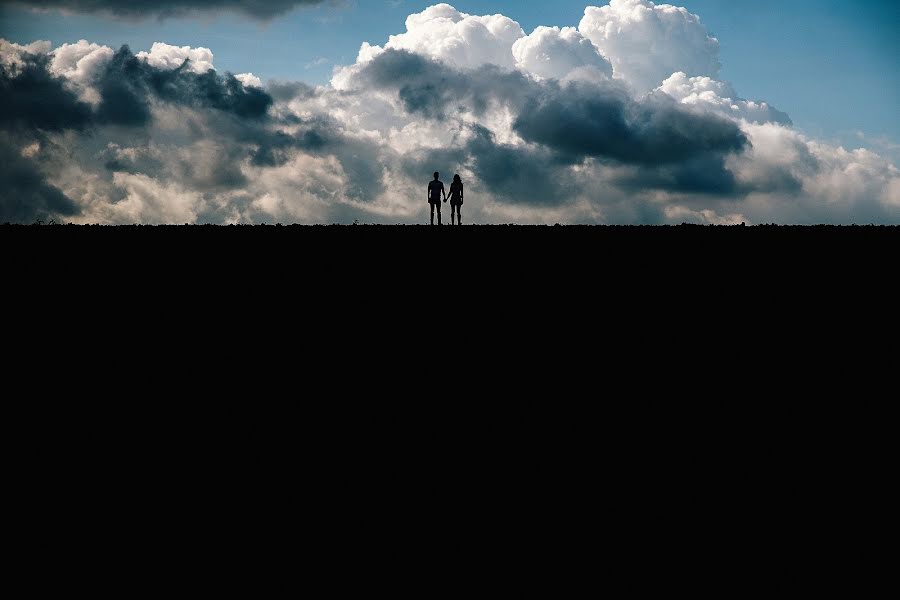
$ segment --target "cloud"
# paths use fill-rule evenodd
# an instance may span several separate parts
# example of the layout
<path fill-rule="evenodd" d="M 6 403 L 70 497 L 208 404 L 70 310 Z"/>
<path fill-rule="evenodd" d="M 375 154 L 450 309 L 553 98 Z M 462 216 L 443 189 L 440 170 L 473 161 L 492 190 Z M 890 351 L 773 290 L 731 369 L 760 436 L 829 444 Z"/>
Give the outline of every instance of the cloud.
<path fill-rule="evenodd" d="M 203 213 L 166 208 L 166 193 L 176 200 L 241 187 L 248 183 L 237 164 L 248 158 L 254 148 L 244 140 L 265 139 L 268 134 L 264 127 L 273 100 L 266 92 L 252 85 L 248 86 L 229 74 L 221 75 L 212 70 L 197 74 L 187 63 L 174 68 L 156 67 L 124 47 L 110 56 L 103 46 L 81 42 L 45 54 L 19 53 L 15 59 L 0 65 L 0 135 L 4 188 L 0 194 L 2 218 L 25 222 L 53 215 L 64 218 L 85 215 L 122 223 L 128 214 L 140 221 L 154 222 L 187 216 L 189 222 Z M 170 173 L 172 184 L 156 185 L 146 180 Z M 63 182 L 72 173 L 79 173 L 80 187 Z M 81 101 L 79 92 L 87 92 L 98 100 L 94 103 Z M 159 197 L 155 208 L 144 201 L 151 192 Z M 167 140 L 164 152 L 149 141 L 153 139 Z M 103 201 L 97 201 L 98 189 L 105 189 Z M 125 210 L 139 204 L 147 211 Z"/>
<path fill-rule="evenodd" d="M 196 73 L 203 74 L 213 69 L 214 56 L 211 50 L 207 48 L 192 48 L 188 46 L 178 47 L 155 41 L 149 52 L 139 52 L 136 56 L 154 67 L 161 69 L 175 69 L 180 67 L 189 60 L 187 68 Z"/>
<path fill-rule="evenodd" d="M 47 56 L 27 55 L 8 66 L 0 65 L 0 127 L 9 131 L 60 132 L 69 129 L 83 130 L 92 122 L 92 112 L 90 106 L 79 100 L 76 94 L 66 87 L 63 80 L 53 75 L 48 68 L 50 62 Z"/>
<path fill-rule="evenodd" d="M 681 162 L 707 155 L 718 155 L 744 150 L 748 140 L 734 122 L 714 115 L 685 111 L 667 97 L 655 96 L 642 100 L 631 99 L 625 92 L 610 85 L 572 84 L 551 87 L 526 105 L 515 121 L 514 128 L 525 140 L 540 143 L 570 155 L 610 158 L 624 163 L 652 165 Z"/>
<path fill-rule="evenodd" d="M 616 76 L 629 83 L 639 93 L 646 93 L 657 87 L 673 73 L 681 71 L 690 76 L 717 76 L 720 68 L 718 40 L 709 34 L 697 15 L 690 13 L 687 9 L 666 4 L 656 4 L 648 0 L 611 0 L 608 6 L 588 6 L 579 25 L 579 31 L 594 43 L 603 55 L 610 59 Z"/>
<path fill-rule="evenodd" d="M 689 77 L 683 72 L 677 72 L 663 82 L 657 90 L 665 93 L 684 105 L 756 123 L 777 123 L 785 125 L 793 125 L 789 115 L 776 109 L 765 102 L 755 102 L 739 98 L 730 84 L 718 81 L 708 77 Z"/>
<path fill-rule="evenodd" d="M 238 12 L 255 18 L 266 19 L 278 16 L 298 7 L 322 4 L 326 0 L 131 0 L 124 2 L 117 0 L 0 0 L 1 4 L 17 4 L 36 9 L 53 9 L 77 13 L 102 14 L 128 19 L 165 18 L 200 13 L 214 13 L 226 11 Z"/>
<path fill-rule="evenodd" d="M 403 51 L 388 50 L 364 64 L 354 77 L 355 90 L 377 89 L 388 95 L 403 111 L 429 119 L 448 120 L 452 115 L 471 114 L 477 121 L 491 121 L 491 112 L 516 114 L 510 125 L 510 134 L 554 152 L 555 156 L 541 156 L 540 161 L 568 165 L 589 157 L 647 166 L 689 163 L 691 168 L 682 167 L 675 177 L 678 189 L 694 191 L 714 186 L 719 191 L 730 189 L 731 177 L 725 172 L 724 159 L 728 154 L 743 151 L 748 140 L 735 122 L 713 114 L 696 112 L 684 108 L 663 93 L 643 99 L 634 99 L 624 87 L 612 82 L 577 82 L 535 81 L 517 72 L 486 66 L 466 71 L 455 69 L 437 61 Z M 490 153 L 496 162 L 500 150 L 506 151 L 504 176 L 527 182 L 531 150 L 511 144 L 496 147 L 491 141 L 497 136 L 480 124 L 468 142 L 474 165 L 479 163 L 479 152 Z M 544 177 L 542 181 L 562 180 L 563 173 L 556 177 Z M 500 180 L 495 177 L 481 179 L 489 185 Z M 553 199 L 553 194 L 540 194 L 542 198 Z"/>
<path fill-rule="evenodd" d="M 252 73 L 234 74 L 235 79 L 239 80 L 245 87 L 250 87 L 262 89 L 263 85 L 261 79 Z"/>
<path fill-rule="evenodd" d="M 7 40 L 0 38 L 0 66 L 6 67 L 21 66 L 26 58 L 30 55 L 40 55 L 47 54 L 52 46 L 50 41 L 36 41 L 26 45 L 21 45 L 9 42 Z"/>
<path fill-rule="evenodd" d="M 272 104 L 272 98 L 262 90 L 251 86 L 245 86 L 232 75 L 219 75 L 215 70 L 202 68 L 195 69 L 190 62 L 182 62 L 177 68 L 171 69 L 172 61 L 160 60 L 155 66 L 147 56 L 134 55 L 127 46 L 117 51 L 107 65 L 97 84 L 101 99 L 97 118 L 106 123 L 129 126 L 145 125 L 150 120 L 150 102 L 156 101 L 200 108 L 208 108 L 231 113 L 242 118 L 263 118 Z M 200 49 L 201 56 L 206 56 L 208 51 Z"/>
<path fill-rule="evenodd" d="M 79 207 L 58 188 L 48 183 L 35 161 L 31 160 L 15 140 L 5 133 L 0 132 L 0 181 L 4 187 L 0 195 L 0 222 L 19 222 L 30 223 L 36 219 L 63 218 L 75 216 L 80 212 Z"/>
<path fill-rule="evenodd" d="M 373 59 L 362 63 L 348 79 L 341 73 L 343 90 L 360 92 L 370 87 L 383 91 L 389 98 L 397 100 L 404 111 L 426 117 L 444 120 L 450 111 L 467 110 L 477 115 L 483 115 L 493 106 L 501 102 L 524 101 L 526 95 L 534 89 L 534 84 L 517 71 L 507 71 L 493 65 L 486 65 L 473 70 L 462 71 L 432 58 L 405 51 L 392 49 L 383 52 Z"/>
<path fill-rule="evenodd" d="M 538 27 L 532 34 L 516 40 L 511 49 L 518 68 L 539 77 L 561 79 L 573 76 L 579 78 L 606 78 L 612 76 L 612 67 L 608 60 L 600 54 L 596 46 L 573 27 Z"/>
<path fill-rule="evenodd" d="M 77 84 L 85 85 L 90 83 L 100 74 L 107 63 L 112 59 L 114 52 L 111 48 L 88 42 L 84 39 L 74 44 L 64 44 L 50 53 L 53 58 L 50 67 L 51 73 L 64 77 Z"/>
<path fill-rule="evenodd" d="M 515 65 L 511 49 L 514 43 L 526 35 L 519 24 L 510 18 L 500 15 L 475 16 L 460 12 L 448 4 L 438 4 L 427 8 L 423 12 L 410 15 L 406 21 L 407 32 L 391 36 L 384 48 L 365 45 L 361 58 L 372 57 L 382 50 L 402 50 L 440 60 L 455 67 L 470 68 L 488 64 L 511 68 Z"/>

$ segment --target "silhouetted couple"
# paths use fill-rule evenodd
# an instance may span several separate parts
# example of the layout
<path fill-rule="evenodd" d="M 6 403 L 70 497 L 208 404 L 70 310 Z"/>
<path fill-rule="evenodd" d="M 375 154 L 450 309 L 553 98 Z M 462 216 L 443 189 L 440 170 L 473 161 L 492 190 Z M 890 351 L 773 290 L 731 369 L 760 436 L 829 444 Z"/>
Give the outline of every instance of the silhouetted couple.
<path fill-rule="evenodd" d="M 444 184 L 439 180 L 440 174 L 437 172 L 434 173 L 434 180 L 429 183 L 428 188 L 428 200 L 431 206 L 431 225 L 434 225 L 435 215 L 437 211 L 438 225 L 442 225 L 441 218 L 441 201 L 442 197 L 445 204 L 448 200 L 448 196 L 445 190 Z M 451 208 L 451 220 L 453 224 L 461 225 L 461 207 L 464 203 L 463 192 L 463 184 L 459 175 L 456 174 L 449 190 L 449 197 Z"/>

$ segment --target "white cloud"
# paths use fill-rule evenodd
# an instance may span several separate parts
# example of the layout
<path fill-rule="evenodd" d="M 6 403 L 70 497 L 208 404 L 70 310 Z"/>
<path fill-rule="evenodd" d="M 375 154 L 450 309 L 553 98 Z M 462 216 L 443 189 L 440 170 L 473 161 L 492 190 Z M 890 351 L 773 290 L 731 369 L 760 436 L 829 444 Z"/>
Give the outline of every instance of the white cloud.
<path fill-rule="evenodd" d="M 718 40 L 710 36 L 698 17 L 684 8 L 665 4 L 658 5 L 648 0 L 611 0 L 608 6 L 588 6 L 579 26 L 580 32 L 592 41 L 612 63 L 615 75 L 629 83 L 639 93 L 645 93 L 657 87 L 672 74 L 680 71 L 692 76 L 704 75 L 716 77 L 720 68 Z"/>
<path fill-rule="evenodd" d="M 574 75 L 584 78 L 592 69 L 599 76 L 612 77 L 612 68 L 608 60 L 600 54 L 596 46 L 573 27 L 542 27 L 535 28 L 534 33 L 516 40 L 511 49 L 518 68 L 539 77 L 561 79 Z"/>
<path fill-rule="evenodd" d="M 897 194 L 900 189 L 900 171 L 888 159 L 866 149 L 848 149 L 810 139 L 792 128 L 773 123 L 753 124 L 744 122 L 743 127 L 752 145 L 745 153 L 730 158 L 729 165 L 740 185 L 748 190 L 746 198 L 741 201 L 749 217 L 758 222 L 807 223 L 838 222 L 849 223 L 900 222 L 900 199 Z"/>
<path fill-rule="evenodd" d="M 193 48 L 186 46 L 178 47 L 155 41 L 149 52 L 144 51 L 137 53 L 137 57 L 145 60 L 152 66 L 163 69 L 175 69 L 181 66 L 186 60 L 190 60 L 189 69 L 195 73 L 202 74 L 215 68 L 213 64 L 214 56 L 210 49 L 201 47 Z"/>
<path fill-rule="evenodd" d="M 198 212 L 203 209 L 204 200 L 201 194 L 195 191 L 185 189 L 173 182 L 164 183 L 143 174 L 114 173 L 113 184 L 124 192 L 124 198 L 115 204 L 104 203 L 101 208 L 101 215 L 97 216 L 105 222 L 118 223 L 173 224 L 196 223 Z"/>
<path fill-rule="evenodd" d="M 74 44 L 64 44 L 51 52 L 52 60 L 49 68 L 54 75 L 65 77 L 75 88 L 82 100 L 96 104 L 100 102 L 99 92 L 91 86 L 114 56 L 114 52 L 111 48 L 81 40 Z"/>
<path fill-rule="evenodd" d="M 263 86 L 261 79 L 252 73 L 244 73 L 235 75 L 236 79 L 242 82 L 245 87 L 262 88 Z"/>
<path fill-rule="evenodd" d="M 50 67 L 51 72 L 56 75 L 65 77 L 74 83 L 81 84 L 89 84 L 100 72 L 105 65 L 112 59 L 114 52 L 111 48 L 81 40 L 74 44 L 64 44 L 50 53 L 53 58 Z"/>
<path fill-rule="evenodd" d="M 384 49 L 405 50 L 440 60 L 457 67 L 470 68 L 486 64 L 497 65 L 512 69 L 515 65 L 511 49 L 514 43 L 525 34 L 518 23 L 503 15 L 476 16 L 463 13 L 448 4 L 438 4 L 427 8 L 423 12 L 410 15 L 406 21 L 407 32 L 391 36 Z M 363 46 L 360 59 L 364 59 L 365 54 L 371 55 L 375 48 Z"/>
<path fill-rule="evenodd" d="M 252 198 L 242 210 L 242 220 L 249 222 L 286 222 L 327 223 L 333 207 L 343 201 L 346 179 L 342 166 L 334 157 L 319 157 L 299 153 L 282 166 L 269 169 L 245 168 L 245 173 L 254 183 L 251 187 Z"/>
<path fill-rule="evenodd" d="M 7 66 L 20 66 L 22 63 L 22 57 L 26 54 L 47 54 L 51 48 L 51 42 L 47 41 L 36 41 L 26 45 L 21 45 L 10 42 L 4 38 L 0 38 L 0 65 Z"/>
<path fill-rule="evenodd" d="M 685 105 L 713 111 L 731 117 L 758 123 L 772 122 L 786 124 L 791 124 L 787 115 L 775 109 L 766 102 L 755 102 L 739 98 L 730 84 L 702 76 L 689 77 L 683 72 L 677 72 L 663 82 L 658 90 L 664 92 Z"/>

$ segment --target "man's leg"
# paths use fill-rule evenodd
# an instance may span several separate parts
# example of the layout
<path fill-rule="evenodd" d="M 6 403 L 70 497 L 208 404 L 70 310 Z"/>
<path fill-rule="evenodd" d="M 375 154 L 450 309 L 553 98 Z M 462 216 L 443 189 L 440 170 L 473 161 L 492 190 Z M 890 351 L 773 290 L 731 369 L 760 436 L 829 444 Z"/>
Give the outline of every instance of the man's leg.
<path fill-rule="evenodd" d="M 435 211 L 435 205 L 436 204 L 432 203 L 430 204 L 431 208 L 431 223 L 432 227 L 434 225 Z"/>
<path fill-rule="evenodd" d="M 441 203 L 436 203 L 437 210 L 438 224 L 439 226 L 442 225 Z"/>

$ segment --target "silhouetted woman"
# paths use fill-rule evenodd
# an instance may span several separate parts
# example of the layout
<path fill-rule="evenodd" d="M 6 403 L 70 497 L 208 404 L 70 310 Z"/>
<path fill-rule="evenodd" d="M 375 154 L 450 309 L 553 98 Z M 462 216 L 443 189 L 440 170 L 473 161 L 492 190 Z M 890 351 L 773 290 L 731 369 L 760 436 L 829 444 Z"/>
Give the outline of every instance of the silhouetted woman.
<path fill-rule="evenodd" d="M 464 191 L 462 182 L 459 174 L 456 174 L 449 190 L 451 209 L 451 222 L 454 224 L 461 225 L 461 207 L 464 202 Z"/>

